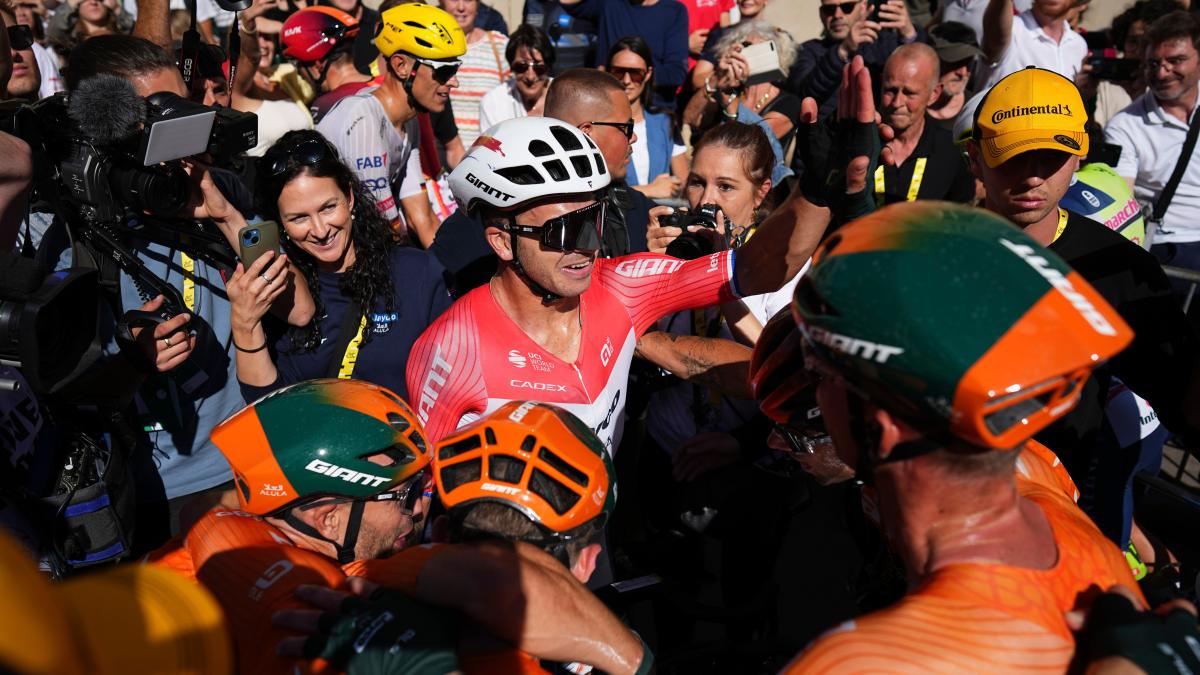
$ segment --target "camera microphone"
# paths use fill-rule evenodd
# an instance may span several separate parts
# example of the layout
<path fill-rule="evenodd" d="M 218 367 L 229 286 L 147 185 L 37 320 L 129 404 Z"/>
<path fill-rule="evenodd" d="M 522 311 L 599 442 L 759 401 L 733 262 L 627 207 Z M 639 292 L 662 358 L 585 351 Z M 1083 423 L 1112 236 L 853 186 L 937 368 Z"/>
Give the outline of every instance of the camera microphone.
<path fill-rule="evenodd" d="M 71 120 L 77 124 L 81 131 L 97 143 L 104 145 L 114 144 L 129 139 L 138 133 L 146 119 L 146 105 L 131 83 L 116 75 L 102 73 L 84 79 L 69 96 L 68 113 Z"/>

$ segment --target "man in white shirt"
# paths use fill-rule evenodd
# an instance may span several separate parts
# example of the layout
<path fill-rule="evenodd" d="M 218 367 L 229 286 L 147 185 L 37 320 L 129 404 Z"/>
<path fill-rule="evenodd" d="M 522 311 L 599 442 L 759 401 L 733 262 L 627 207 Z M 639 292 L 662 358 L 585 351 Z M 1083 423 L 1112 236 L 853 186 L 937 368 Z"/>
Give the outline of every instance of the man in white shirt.
<path fill-rule="evenodd" d="M 1144 38 L 1147 91 L 1109 121 L 1105 129 L 1107 141 L 1122 146 L 1122 154 L 1116 169 L 1132 186 L 1136 198 L 1144 204 L 1153 205 L 1168 182 L 1179 159 L 1197 103 L 1200 78 L 1200 23 L 1188 12 L 1176 11 L 1161 18 L 1151 25 Z M 1160 224 L 1149 232 L 1153 252 L 1163 264 L 1200 270 L 1200 166 L 1194 152 Z"/>
<path fill-rule="evenodd" d="M 1072 0 L 1034 0 L 1032 8 L 1014 16 L 1012 0 L 989 0 L 984 16 L 982 41 L 983 62 L 977 82 L 977 90 L 985 90 L 1013 72 L 1029 66 L 1035 66 L 1054 71 L 1074 81 L 1088 50 L 1084 39 L 1069 27 L 1066 17 L 1072 5 Z"/>

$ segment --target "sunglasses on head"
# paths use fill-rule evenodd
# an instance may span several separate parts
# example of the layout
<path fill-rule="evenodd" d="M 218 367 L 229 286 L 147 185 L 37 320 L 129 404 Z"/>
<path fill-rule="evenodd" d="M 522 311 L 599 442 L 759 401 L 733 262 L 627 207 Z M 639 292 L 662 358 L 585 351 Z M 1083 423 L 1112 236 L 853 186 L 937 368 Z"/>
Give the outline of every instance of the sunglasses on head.
<path fill-rule="evenodd" d="M 621 131 L 627 139 L 632 139 L 635 125 L 634 121 L 632 119 L 626 122 L 607 122 L 593 121 L 589 123 L 595 126 L 606 126 L 613 127 Z"/>
<path fill-rule="evenodd" d="M 618 80 L 623 80 L 624 76 L 628 75 L 630 79 L 633 83 L 639 84 L 643 83 L 648 73 L 648 69 L 644 68 L 634 68 L 611 66 L 608 71 Z"/>
<path fill-rule="evenodd" d="M 14 25 L 7 28 L 10 45 L 11 50 L 23 50 L 30 49 L 34 42 L 31 28 L 27 25 Z"/>
<path fill-rule="evenodd" d="M 440 84 L 445 84 L 455 77 L 462 63 L 461 61 L 437 61 L 413 57 L 416 63 L 425 65 L 432 69 L 432 78 Z"/>
<path fill-rule="evenodd" d="M 524 225 L 511 221 L 509 228 L 519 234 L 531 236 L 536 235 L 543 247 L 558 251 L 596 251 L 600 249 L 605 216 L 605 202 L 599 201 L 593 204 L 548 220 L 540 227 Z"/>
<path fill-rule="evenodd" d="M 532 68 L 535 74 L 540 77 L 545 75 L 548 71 L 548 67 L 546 63 L 542 62 L 536 62 L 516 61 L 511 64 L 511 69 L 514 74 L 518 75 L 522 75 Z"/>
<path fill-rule="evenodd" d="M 289 166 L 295 164 L 306 166 L 312 166 L 320 163 L 330 156 L 330 151 L 326 143 L 316 139 L 308 139 L 288 148 L 272 148 L 263 158 L 267 174 L 270 178 L 275 178 L 286 172 Z"/>
<path fill-rule="evenodd" d="M 844 15 L 850 15 L 859 3 L 858 0 L 850 2 L 845 2 L 822 5 L 818 8 L 821 16 L 828 18 L 834 16 L 839 8 Z"/>

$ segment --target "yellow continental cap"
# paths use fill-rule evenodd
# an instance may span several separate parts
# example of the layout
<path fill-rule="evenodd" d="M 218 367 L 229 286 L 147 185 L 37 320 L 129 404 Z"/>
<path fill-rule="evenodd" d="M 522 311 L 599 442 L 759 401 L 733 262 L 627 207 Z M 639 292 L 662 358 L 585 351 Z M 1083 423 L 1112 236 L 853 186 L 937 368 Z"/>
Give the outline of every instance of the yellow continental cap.
<path fill-rule="evenodd" d="M 1084 127 L 1088 118 L 1079 90 L 1072 81 L 1052 71 L 1031 67 L 1015 72 L 1002 79 L 987 92 L 976 111 L 973 134 L 979 144 L 984 160 L 989 167 L 995 168 L 1018 154 L 1038 149 L 1056 150 L 1083 157 L 1087 155 L 1089 143 Z"/>
<path fill-rule="evenodd" d="M 435 60 L 454 60 L 465 54 L 467 48 L 466 39 L 462 29 L 453 17 L 441 9 L 433 6 L 414 2 L 396 6 L 383 13 L 374 41 L 381 54 L 386 58 L 397 52 L 404 52 L 420 58 Z"/>
<path fill-rule="evenodd" d="M 169 570 L 148 565 L 128 564 L 111 570 L 74 579 L 61 584 L 57 594 L 72 616 L 75 630 L 90 663 L 89 673 L 104 675 L 151 673 L 158 675 L 229 675 L 234 671 L 231 642 L 220 606 L 201 585 Z"/>
<path fill-rule="evenodd" d="M 22 675 L 71 675 L 86 673 L 85 662 L 80 653 L 69 615 L 48 579 L 38 572 L 32 557 L 0 529 L 0 585 L 5 597 L 0 606 L 0 672 L 10 672 Z"/>

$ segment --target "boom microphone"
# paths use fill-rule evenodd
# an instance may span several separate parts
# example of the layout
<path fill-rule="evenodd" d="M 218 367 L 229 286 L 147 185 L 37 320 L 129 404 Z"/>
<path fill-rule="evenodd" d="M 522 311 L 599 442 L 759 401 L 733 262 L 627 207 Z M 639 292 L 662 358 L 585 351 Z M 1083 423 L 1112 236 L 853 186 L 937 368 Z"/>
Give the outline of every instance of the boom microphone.
<path fill-rule="evenodd" d="M 84 79 L 69 96 L 68 115 L 89 138 L 102 145 L 114 144 L 132 137 L 139 131 L 146 118 L 146 104 L 127 80 L 112 74 L 102 73 Z"/>

